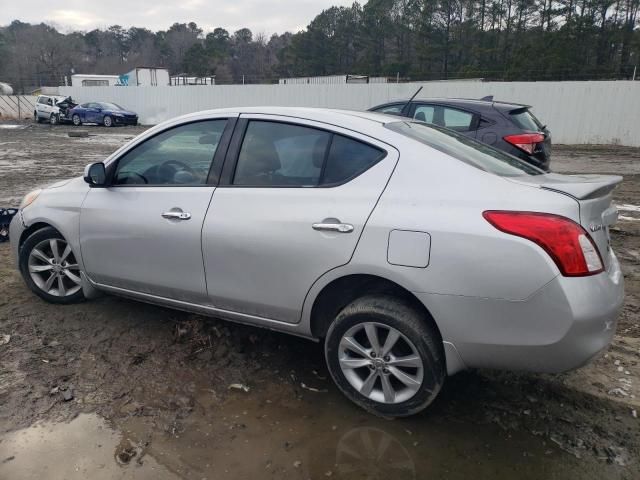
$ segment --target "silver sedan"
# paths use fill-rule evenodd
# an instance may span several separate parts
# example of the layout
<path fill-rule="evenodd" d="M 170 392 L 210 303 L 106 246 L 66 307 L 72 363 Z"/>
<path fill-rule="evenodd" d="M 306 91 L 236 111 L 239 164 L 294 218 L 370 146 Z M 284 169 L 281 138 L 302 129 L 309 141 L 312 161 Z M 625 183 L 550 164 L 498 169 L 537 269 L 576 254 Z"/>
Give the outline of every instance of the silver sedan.
<path fill-rule="evenodd" d="M 609 242 L 609 229 L 618 218 L 611 193 L 622 178 L 612 176 L 547 174 L 511 156 L 444 129 L 385 115 L 321 109 L 250 108 L 201 112 L 174 119 L 150 129 L 101 162 L 88 165 L 83 176 L 28 193 L 10 227 L 13 255 L 29 289 L 47 301 L 64 304 L 109 293 L 324 341 L 327 366 L 340 391 L 373 414 L 404 417 L 426 408 L 438 394 L 446 377 L 471 366 L 556 373 L 581 366 L 609 344 L 623 300 L 623 277 Z"/>

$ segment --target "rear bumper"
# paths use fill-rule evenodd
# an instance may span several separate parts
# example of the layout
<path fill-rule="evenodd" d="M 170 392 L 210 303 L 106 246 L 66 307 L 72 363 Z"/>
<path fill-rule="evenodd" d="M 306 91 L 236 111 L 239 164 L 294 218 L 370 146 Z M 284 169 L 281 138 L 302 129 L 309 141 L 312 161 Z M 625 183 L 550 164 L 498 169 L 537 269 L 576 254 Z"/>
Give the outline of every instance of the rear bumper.
<path fill-rule="evenodd" d="M 441 330 L 444 342 L 451 342 L 466 367 L 489 368 L 554 373 L 575 369 L 587 363 L 608 346 L 614 335 L 618 317 L 624 301 L 624 288 L 622 272 L 615 256 L 611 251 L 609 271 L 590 277 L 572 278 L 558 276 L 529 298 L 521 301 L 513 301 L 444 295 L 416 294 L 431 312 Z M 455 373 L 456 368 L 449 368 L 449 374 Z"/>

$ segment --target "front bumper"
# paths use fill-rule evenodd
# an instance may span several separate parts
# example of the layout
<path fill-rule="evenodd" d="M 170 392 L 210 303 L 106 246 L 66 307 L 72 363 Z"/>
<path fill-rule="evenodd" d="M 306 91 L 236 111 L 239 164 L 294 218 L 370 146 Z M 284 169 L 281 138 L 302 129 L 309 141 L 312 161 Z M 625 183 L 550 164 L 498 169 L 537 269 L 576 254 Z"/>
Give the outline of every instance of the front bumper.
<path fill-rule="evenodd" d="M 11 252 L 14 262 L 15 267 L 19 270 L 19 242 L 23 232 L 25 228 L 22 212 L 20 209 L 17 214 L 13 218 L 10 224 L 9 229 L 9 236 Z"/>
<path fill-rule="evenodd" d="M 132 125 L 134 126 L 138 124 L 138 117 L 120 117 L 114 116 L 113 119 L 115 124 L 118 125 Z"/>
<path fill-rule="evenodd" d="M 608 346 L 614 335 L 618 317 L 624 301 L 624 285 L 622 272 L 614 254 L 610 251 L 610 262 L 608 271 L 594 276 L 574 278 L 558 276 L 526 300 L 516 301 L 445 295 L 416 294 L 431 312 L 441 331 L 443 340 L 454 345 L 465 367 L 490 368 L 555 373 L 575 369 L 587 363 Z M 455 368 L 449 368 L 449 374 L 455 373 Z"/>

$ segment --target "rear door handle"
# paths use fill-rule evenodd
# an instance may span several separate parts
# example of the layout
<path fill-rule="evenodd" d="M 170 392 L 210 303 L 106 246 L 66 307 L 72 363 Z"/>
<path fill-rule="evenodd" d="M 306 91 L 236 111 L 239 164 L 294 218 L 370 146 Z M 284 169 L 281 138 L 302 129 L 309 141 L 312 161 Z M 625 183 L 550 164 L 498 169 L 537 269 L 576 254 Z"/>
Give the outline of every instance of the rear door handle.
<path fill-rule="evenodd" d="M 354 229 L 353 225 L 344 223 L 314 223 L 312 226 L 313 229 L 319 231 L 332 231 L 342 233 L 351 233 Z"/>
<path fill-rule="evenodd" d="M 170 211 L 162 213 L 162 217 L 167 219 L 178 220 L 188 220 L 191 218 L 191 214 L 187 212 L 177 211 Z"/>

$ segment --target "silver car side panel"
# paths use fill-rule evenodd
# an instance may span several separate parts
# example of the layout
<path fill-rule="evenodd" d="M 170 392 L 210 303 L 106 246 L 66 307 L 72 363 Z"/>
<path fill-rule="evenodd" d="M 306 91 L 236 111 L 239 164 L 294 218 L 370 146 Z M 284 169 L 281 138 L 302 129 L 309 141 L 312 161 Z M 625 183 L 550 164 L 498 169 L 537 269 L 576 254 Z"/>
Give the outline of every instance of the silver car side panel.
<path fill-rule="evenodd" d="M 231 321 L 287 333 L 313 340 L 317 340 L 310 335 L 309 331 L 300 324 L 294 324 L 257 316 L 226 310 L 209 305 L 184 301 L 116 287 L 93 282 L 91 279 L 87 278 L 91 285 L 95 288 L 116 295 L 134 299 L 148 303 L 154 304 L 185 311 L 189 311 L 209 316 L 217 317 Z"/>
<path fill-rule="evenodd" d="M 81 245 L 86 273 L 95 281 L 101 284 L 192 302 L 205 302 L 207 298 L 201 246 L 201 229 L 215 186 L 167 186 L 119 186 L 91 189 L 82 206 L 80 222 Z M 163 218 L 163 214 L 178 210 L 191 215 L 188 220 Z"/>
<path fill-rule="evenodd" d="M 378 146 L 387 152 L 386 157 L 354 179 L 342 185 L 329 188 L 317 188 L 219 187 L 214 194 L 203 228 L 203 252 L 210 303 L 215 307 L 261 317 L 271 318 L 290 323 L 298 323 L 304 298 L 312 284 L 327 271 L 349 262 L 365 225 L 398 160 L 398 153 L 393 147 L 355 133 L 332 127 L 332 131 L 345 134 Z M 354 227 L 352 231 L 347 233 L 314 230 L 311 225 L 335 218 Z M 290 117 L 250 115 L 249 118 L 276 120 L 292 122 Z M 294 124 L 314 127 L 329 128 L 316 122 L 296 120 Z"/>

